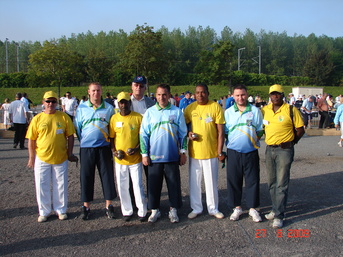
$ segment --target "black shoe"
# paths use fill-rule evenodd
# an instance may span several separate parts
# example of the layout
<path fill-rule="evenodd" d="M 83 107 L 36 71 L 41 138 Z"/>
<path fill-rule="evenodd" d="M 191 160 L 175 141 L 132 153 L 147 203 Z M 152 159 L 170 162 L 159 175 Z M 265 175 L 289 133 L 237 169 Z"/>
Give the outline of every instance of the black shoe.
<path fill-rule="evenodd" d="M 17 148 L 17 144 L 13 144 L 13 148 Z"/>
<path fill-rule="evenodd" d="M 115 219 L 114 209 L 113 205 L 109 205 L 106 209 L 106 216 L 110 219 Z"/>
<path fill-rule="evenodd" d="M 148 217 L 147 218 L 148 215 L 143 216 L 145 217 L 139 217 L 139 221 L 142 222 L 146 222 Z"/>
<path fill-rule="evenodd" d="M 88 220 L 90 212 L 90 211 L 89 207 L 88 209 L 84 206 L 82 206 L 81 209 L 81 213 L 80 218 L 84 220 Z"/>
<path fill-rule="evenodd" d="M 132 215 L 128 216 L 123 216 L 123 220 L 127 222 L 129 222 L 131 220 L 132 216 Z"/>
<path fill-rule="evenodd" d="M 21 151 L 22 150 L 28 149 L 25 147 L 20 147 Z"/>

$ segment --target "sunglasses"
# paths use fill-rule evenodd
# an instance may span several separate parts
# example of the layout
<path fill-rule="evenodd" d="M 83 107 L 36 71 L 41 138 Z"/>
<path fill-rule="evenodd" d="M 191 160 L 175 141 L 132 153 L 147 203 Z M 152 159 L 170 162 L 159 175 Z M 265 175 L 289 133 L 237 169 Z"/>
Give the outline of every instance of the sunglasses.
<path fill-rule="evenodd" d="M 144 88 L 145 88 L 145 85 L 140 84 L 136 84 L 135 87 Z"/>
<path fill-rule="evenodd" d="M 49 103 L 56 104 L 58 102 L 54 100 L 47 100 L 44 102 Z"/>

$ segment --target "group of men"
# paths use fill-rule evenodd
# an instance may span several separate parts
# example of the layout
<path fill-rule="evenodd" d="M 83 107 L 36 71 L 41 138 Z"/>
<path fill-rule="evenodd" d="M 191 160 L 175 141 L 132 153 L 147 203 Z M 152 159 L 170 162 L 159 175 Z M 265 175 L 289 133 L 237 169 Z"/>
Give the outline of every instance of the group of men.
<path fill-rule="evenodd" d="M 228 206 L 234 210 L 229 220 L 238 220 L 243 211 L 241 205 L 243 178 L 246 186 L 246 205 L 249 209 L 249 214 L 256 223 L 262 220 L 257 208 L 259 207 L 259 186 L 260 174 L 258 148 L 260 139 L 264 132 L 266 136 L 266 161 L 269 190 L 272 201 L 272 211 L 265 217 L 273 222 L 273 227 L 282 227 L 286 207 L 291 164 L 294 156 L 294 146 L 304 133 L 303 124 L 300 112 L 283 101 L 284 94 L 281 85 L 274 85 L 270 87 L 271 104 L 260 110 L 248 102 L 247 88 L 243 85 L 237 85 L 233 91 L 234 104 L 224 112 L 218 103 L 209 100 L 209 91 L 206 84 L 198 84 L 195 88 L 195 102 L 189 104 L 183 111 L 169 102 L 171 95 L 170 86 L 166 84 L 158 85 L 156 91 L 156 103 L 144 95 L 146 88 L 146 80 L 144 76 L 136 76 L 132 83 L 132 94 L 121 92 L 117 97 L 119 112 L 114 114 L 113 107 L 102 99 L 102 86 L 98 83 L 91 83 L 88 88 L 89 100 L 78 106 L 74 120 L 77 135 L 80 141 L 81 179 L 81 219 L 88 220 L 90 213 L 90 204 L 93 199 L 95 169 L 98 168 L 103 189 L 107 218 L 115 218 L 112 202 L 117 195 L 114 180 L 114 161 L 118 191 L 124 220 L 129 221 L 133 215 L 133 199 L 138 211 L 139 221 L 155 222 L 161 217 L 160 202 L 163 179 L 166 178 L 169 200 L 169 218 L 172 223 L 179 222 L 177 211 L 182 205 L 180 166 L 185 165 L 189 156 L 189 190 L 191 212 L 187 215 L 189 219 L 194 219 L 203 212 L 201 184 L 204 177 L 207 209 L 208 213 L 218 219 L 224 218 L 223 213 L 218 210 L 218 173 L 219 163 L 227 161 Z M 48 111 L 33 119 L 28 132 L 30 156 L 28 166 L 35 168 L 39 222 L 46 221 L 53 207 L 60 219 L 66 219 L 66 192 L 52 197 L 54 202 L 51 206 L 51 196 L 41 192 L 49 189 L 41 185 L 51 179 L 42 175 L 49 169 L 57 172 L 64 169 L 68 161 L 78 161 L 72 153 L 74 128 L 69 117 L 53 109 L 58 100 L 53 92 L 47 92 L 42 100 Z M 148 204 L 146 202 L 142 177 L 143 169 L 146 175 Z M 56 184 L 55 194 L 64 187 L 57 186 L 65 182 L 52 178 Z M 227 153 L 223 152 L 225 133 L 227 137 Z M 63 151 L 59 161 L 55 160 L 56 151 Z"/>

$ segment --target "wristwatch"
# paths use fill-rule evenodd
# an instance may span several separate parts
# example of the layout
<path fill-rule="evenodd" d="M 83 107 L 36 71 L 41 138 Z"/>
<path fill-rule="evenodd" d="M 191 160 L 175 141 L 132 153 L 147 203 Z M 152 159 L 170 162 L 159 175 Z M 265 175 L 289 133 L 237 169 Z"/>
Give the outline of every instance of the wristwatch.
<path fill-rule="evenodd" d="M 223 153 L 221 153 L 218 155 L 219 157 L 223 156 Z"/>

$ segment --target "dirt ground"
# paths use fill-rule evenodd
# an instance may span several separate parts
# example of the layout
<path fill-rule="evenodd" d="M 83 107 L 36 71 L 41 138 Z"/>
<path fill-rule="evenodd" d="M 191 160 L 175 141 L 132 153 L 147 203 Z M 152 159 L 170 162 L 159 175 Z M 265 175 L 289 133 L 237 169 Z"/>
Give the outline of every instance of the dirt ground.
<path fill-rule="evenodd" d="M 235 222 L 229 220 L 230 211 L 226 204 L 226 170 L 219 168 L 219 183 L 220 209 L 225 215 L 224 220 L 218 220 L 207 214 L 206 207 L 204 214 L 193 220 L 188 220 L 187 215 L 190 211 L 188 191 L 188 166 L 181 168 L 182 189 L 184 205 L 179 211 L 180 223 L 170 224 L 168 217 L 168 200 L 165 186 L 163 190 L 161 206 L 162 218 L 154 224 L 139 222 L 136 215 L 129 223 L 121 219 L 120 205 L 118 198 L 114 203 L 117 219 L 111 221 L 105 217 L 104 204 L 98 175 L 96 179 L 95 200 L 91 207 L 92 212 L 90 220 L 84 221 L 78 218 L 81 206 L 80 197 L 79 170 L 74 163 L 69 165 L 69 220 L 61 221 L 53 214 L 46 223 L 37 223 L 38 212 L 36 203 L 33 170 L 26 168 L 28 156 L 27 150 L 12 149 L 12 139 L 0 139 L 0 190 L 1 194 L 0 209 L 0 255 L 9 256 L 182 256 L 309 256 L 343 256 L 343 161 L 343 149 L 337 146 L 338 137 L 304 137 L 296 147 L 296 157 L 292 169 L 287 216 L 284 229 L 274 230 L 270 222 L 264 219 L 261 223 L 255 223 L 250 219 L 246 210 L 239 221 Z M 261 166 L 261 213 L 267 213 L 270 209 L 270 199 L 267 189 L 264 159 L 264 141 L 260 150 Z M 77 139 L 74 151 L 77 155 L 79 150 Z M 205 205 L 205 194 L 202 201 Z"/>

